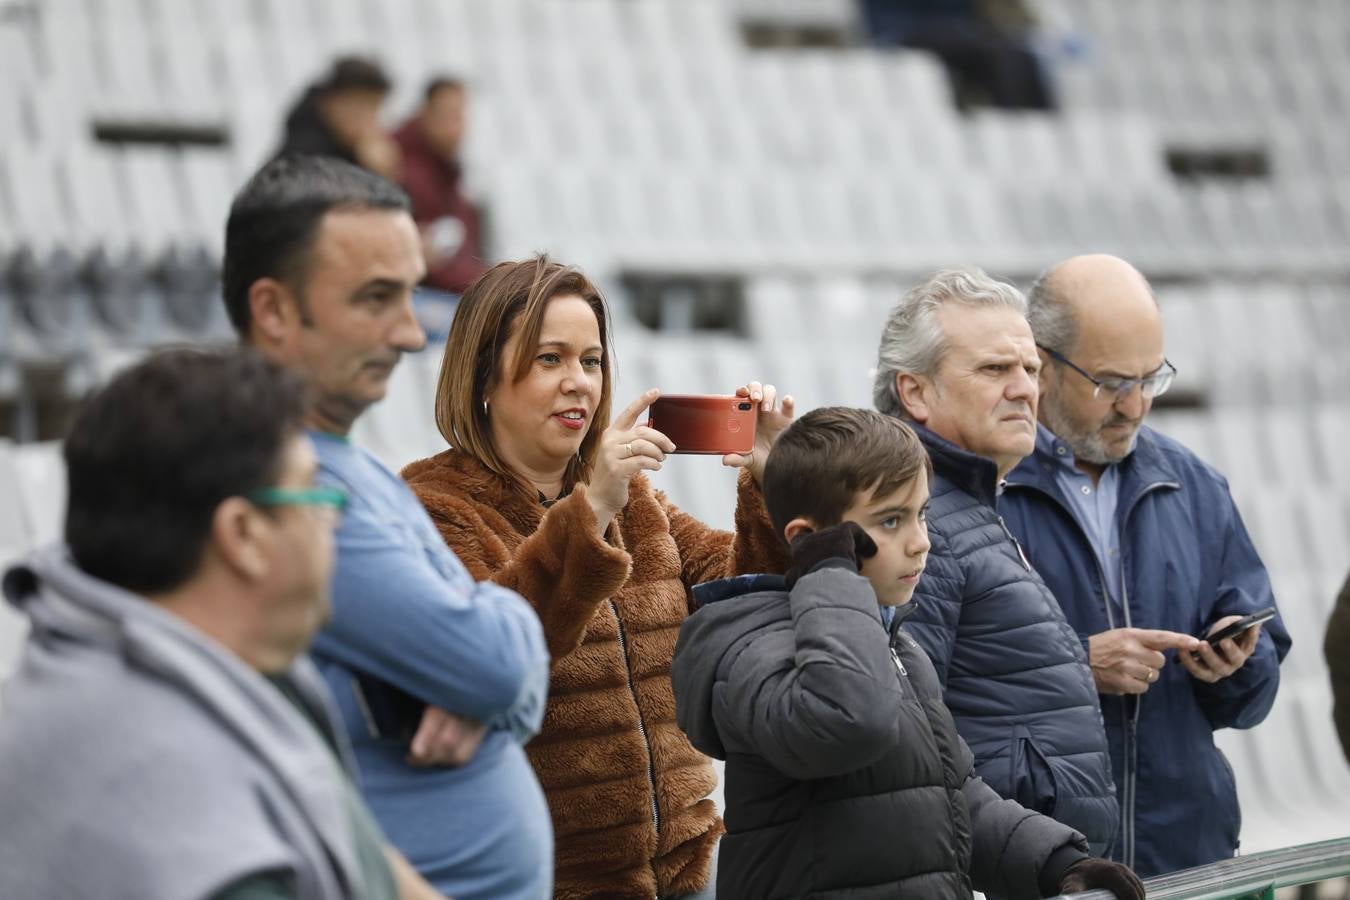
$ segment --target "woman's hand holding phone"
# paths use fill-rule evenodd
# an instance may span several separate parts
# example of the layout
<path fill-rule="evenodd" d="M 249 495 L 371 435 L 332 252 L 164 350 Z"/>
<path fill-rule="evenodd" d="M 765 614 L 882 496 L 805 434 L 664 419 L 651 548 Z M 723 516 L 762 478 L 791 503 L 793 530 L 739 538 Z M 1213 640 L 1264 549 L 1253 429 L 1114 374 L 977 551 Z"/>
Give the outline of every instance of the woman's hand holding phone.
<path fill-rule="evenodd" d="M 723 455 L 722 462 L 726 466 L 747 468 L 757 484 L 761 483 L 765 463 L 774 443 L 781 432 L 790 425 L 795 415 L 795 401 L 791 395 L 783 395 L 780 406 L 775 385 L 751 382 L 737 389 L 735 396 L 747 398 L 758 404 L 755 440 L 750 454 L 730 453 Z"/>
<path fill-rule="evenodd" d="M 627 504 L 629 481 L 640 470 L 659 471 L 667 454 L 675 451 L 675 445 L 667 436 L 645 424 L 638 425 L 638 418 L 660 395 L 660 390 L 653 388 L 645 392 L 627 406 L 601 435 L 597 454 L 587 489 L 587 498 L 596 516 L 599 534 L 603 535 L 613 517 Z"/>

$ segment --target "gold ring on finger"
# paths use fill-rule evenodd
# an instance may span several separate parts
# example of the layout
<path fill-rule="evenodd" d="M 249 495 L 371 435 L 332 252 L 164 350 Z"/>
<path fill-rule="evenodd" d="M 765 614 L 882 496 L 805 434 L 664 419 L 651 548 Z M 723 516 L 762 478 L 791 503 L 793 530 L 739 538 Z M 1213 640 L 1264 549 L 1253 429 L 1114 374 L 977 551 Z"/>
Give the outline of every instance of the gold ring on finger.
<path fill-rule="evenodd" d="M 629 442 L 625 445 L 627 450 L 627 456 L 630 457 L 634 454 L 632 444 L 633 443 Z"/>

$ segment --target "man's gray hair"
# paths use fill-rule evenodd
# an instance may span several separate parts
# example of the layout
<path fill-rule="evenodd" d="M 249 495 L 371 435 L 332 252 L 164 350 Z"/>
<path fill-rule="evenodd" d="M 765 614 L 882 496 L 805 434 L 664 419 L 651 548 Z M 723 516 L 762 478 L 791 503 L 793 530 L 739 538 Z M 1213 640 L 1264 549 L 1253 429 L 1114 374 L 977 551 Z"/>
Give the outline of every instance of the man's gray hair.
<path fill-rule="evenodd" d="M 1072 353 L 1077 337 L 1077 323 L 1070 306 L 1056 290 L 1052 270 L 1047 270 L 1039 275 L 1027 293 L 1027 319 L 1037 344 L 1065 355 Z"/>
<path fill-rule="evenodd" d="M 953 302 L 975 307 L 1008 307 L 1025 316 L 1027 312 L 1027 300 L 1014 285 L 993 279 L 976 266 L 938 271 L 906 293 L 889 315 L 881 336 L 873 392 L 874 404 L 878 410 L 889 415 L 904 416 L 905 411 L 896 387 L 897 374 L 933 375 L 947 349 L 946 337 L 936 316 L 944 303 Z"/>

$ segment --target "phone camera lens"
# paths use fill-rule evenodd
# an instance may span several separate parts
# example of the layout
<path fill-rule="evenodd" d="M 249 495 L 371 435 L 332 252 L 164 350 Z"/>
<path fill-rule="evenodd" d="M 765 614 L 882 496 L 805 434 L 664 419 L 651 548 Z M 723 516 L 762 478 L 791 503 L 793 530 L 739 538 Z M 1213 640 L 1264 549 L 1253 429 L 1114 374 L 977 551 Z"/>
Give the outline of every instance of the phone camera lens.
<path fill-rule="evenodd" d="M 738 405 L 738 409 L 742 411 L 748 411 L 752 409 L 752 404 L 747 402 L 743 402 Z"/>

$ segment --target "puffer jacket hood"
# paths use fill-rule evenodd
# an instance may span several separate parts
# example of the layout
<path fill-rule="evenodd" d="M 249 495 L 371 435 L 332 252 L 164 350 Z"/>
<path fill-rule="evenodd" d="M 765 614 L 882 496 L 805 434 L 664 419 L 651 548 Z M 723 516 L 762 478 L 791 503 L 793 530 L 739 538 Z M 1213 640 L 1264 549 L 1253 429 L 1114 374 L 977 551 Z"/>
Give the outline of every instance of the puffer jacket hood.
<path fill-rule="evenodd" d="M 773 591 L 772 598 L 761 596 L 761 600 L 777 599 L 785 589 L 785 579 L 780 575 L 748 574 L 697 585 L 692 591 L 699 613 L 687 620 L 678 640 L 671 675 L 675 693 L 677 722 L 695 748 L 712 758 L 725 759 L 726 753 L 712 715 L 713 689 L 720 662 L 731 648 L 781 615 L 766 602 L 756 602 L 755 595 Z M 681 647 L 698 647 L 698 653 L 680 653 Z"/>

